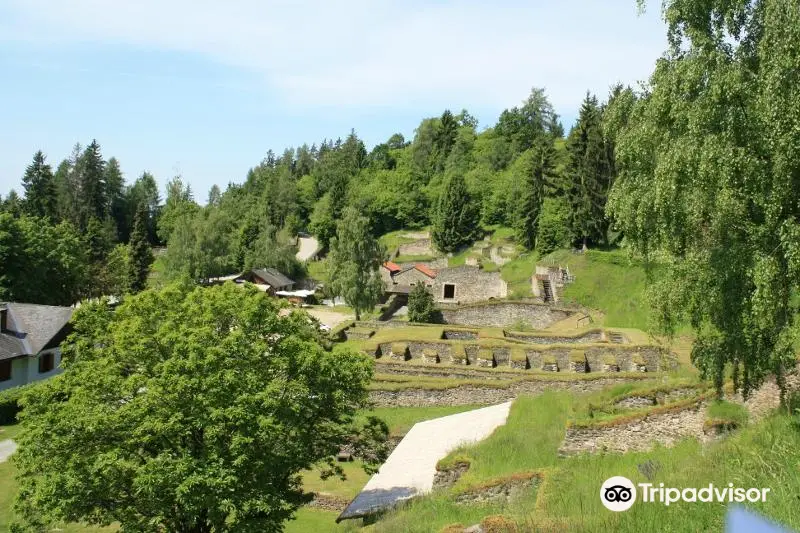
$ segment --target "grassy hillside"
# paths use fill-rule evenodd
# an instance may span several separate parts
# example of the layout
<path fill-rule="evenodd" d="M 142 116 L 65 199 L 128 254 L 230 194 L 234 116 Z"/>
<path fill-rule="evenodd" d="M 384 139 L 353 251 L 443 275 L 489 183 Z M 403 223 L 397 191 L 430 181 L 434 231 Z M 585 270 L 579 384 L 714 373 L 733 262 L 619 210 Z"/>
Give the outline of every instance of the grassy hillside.
<path fill-rule="evenodd" d="M 450 491 L 442 491 L 414 501 L 377 522 L 372 530 L 389 533 L 438 531 L 448 524 L 470 525 L 489 515 L 504 514 L 523 530 L 617 531 L 636 533 L 643 531 L 722 531 L 725 505 L 680 503 L 669 506 L 638 503 L 626 513 L 611 513 L 602 506 L 597 494 L 602 482 L 614 475 L 626 476 L 635 483 L 648 482 L 638 467 L 649 460 L 656 466 L 652 482 L 677 487 L 727 486 L 729 482 L 741 487 L 768 487 L 772 490 L 766 503 L 748 504 L 753 509 L 794 528 L 800 527 L 800 516 L 796 512 L 796 495 L 800 493 L 800 472 L 797 468 L 796 450 L 800 447 L 800 417 L 777 414 L 756 425 L 747 427 L 724 440 L 703 447 L 695 440 L 686 440 L 671 448 L 660 447 L 648 452 L 581 456 L 558 458 L 557 450 L 565 431 L 564 426 L 570 414 L 585 401 L 565 392 L 546 394 L 535 398 L 521 397 L 513 405 L 507 425 L 499 429 L 483 442 L 454 452 L 444 463 L 458 459 L 469 461 L 472 466 Z M 454 503 L 451 496 L 468 487 L 489 484 L 493 479 L 528 471 L 540 471 L 545 478 L 538 489 L 528 491 L 509 503 L 462 506 Z"/>
<path fill-rule="evenodd" d="M 606 252 L 593 250 L 583 254 L 575 254 L 567 250 L 559 250 L 541 259 L 539 264 L 552 264 L 567 267 L 575 277 L 575 282 L 564 287 L 563 298 L 568 301 L 573 301 L 590 308 L 603 312 L 603 323 L 608 326 L 637 328 L 648 330 L 650 311 L 645 295 L 647 275 L 642 265 L 631 260 L 625 251 L 621 250 Z"/>

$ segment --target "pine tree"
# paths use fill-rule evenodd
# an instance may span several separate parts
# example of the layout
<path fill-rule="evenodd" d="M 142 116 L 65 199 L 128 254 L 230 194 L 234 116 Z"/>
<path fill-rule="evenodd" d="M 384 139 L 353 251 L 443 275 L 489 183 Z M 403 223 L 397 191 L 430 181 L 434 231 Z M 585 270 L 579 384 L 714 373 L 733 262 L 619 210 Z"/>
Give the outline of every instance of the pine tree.
<path fill-rule="evenodd" d="M 218 185 L 214 184 L 209 191 L 207 205 L 211 206 L 218 207 L 221 200 L 221 193 L 220 189 Z"/>
<path fill-rule="evenodd" d="M 131 229 L 127 223 L 127 209 L 125 191 L 125 181 L 118 160 L 112 156 L 109 160 L 104 169 L 105 197 L 108 203 L 106 207 L 108 213 L 116 225 L 118 240 L 124 242 L 128 241 Z"/>
<path fill-rule="evenodd" d="M 550 140 L 545 138 L 538 145 L 522 156 L 530 158 L 530 162 L 526 166 L 526 174 L 524 183 L 516 202 L 515 222 L 514 227 L 517 241 L 527 249 L 532 250 L 536 246 L 539 221 L 544 195 L 544 188 L 546 180 L 553 172 L 553 163 L 554 153 L 553 146 Z"/>
<path fill-rule="evenodd" d="M 77 172 L 78 183 L 81 197 L 81 224 L 84 230 L 92 217 L 103 221 L 108 213 L 108 200 L 105 179 L 105 164 L 100 151 L 100 147 L 96 140 L 93 140 L 80 157 Z"/>
<path fill-rule="evenodd" d="M 335 294 L 344 297 L 345 301 L 354 309 L 358 321 L 362 312 L 373 308 L 383 293 L 383 283 L 378 271 L 385 257 L 385 250 L 370 233 L 369 220 L 352 207 L 344 209 L 342 220 L 338 221 L 336 235 L 331 241 L 331 250 L 328 260 L 330 267 L 329 276 L 331 288 Z"/>
<path fill-rule="evenodd" d="M 137 209 L 132 232 L 130 238 L 129 282 L 130 291 L 135 294 L 146 288 L 148 274 L 153 260 L 152 252 L 148 241 L 147 228 L 147 220 L 148 216 L 144 204 L 140 204 Z"/>
<path fill-rule="evenodd" d="M 434 244 L 443 252 L 453 252 L 473 241 L 476 236 L 479 226 L 479 210 L 477 204 L 473 200 L 468 190 L 462 174 L 454 173 L 446 181 L 438 199 L 434 222 L 431 233 Z"/>
<path fill-rule="evenodd" d="M 570 133 L 567 142 L 567 150 L 569 158 L 566 174 L 567 184 L 567 193 L 571 206 L 571 220 L 570 225 L 575 239 L 585 246 L 589 241 L 598 242 L 605 240 L 608 226 L 608 222 L 604 212 L 611 183 L 611 168 L 605 143 L 601 119 L 601 112 L 596 98 L 588 93 L 582 105 L 577 123 Z"/>
<path fill-rule="evenodd" d="M 23 213 L 23 201 L 18 195 L 16 191 L 13 188 L 2 202 L 2 211 L 9 213 L 15 217 L 20 217 Z"/>
<path fill-rule="evenodd" d="M 31 164 L 27 167 L 22 181 L 25 192 L 24 210 L 28 215 L 57 220 L 57 202 L 54 178 L 50 165 L 46 163 L 46 158 L 42 151 L 37 151 Z"/>
<path fill-rule="evenodd" d="M 54 180 L 56 191 L 58 219 L 68 221 L 76 227 L 80 227 L 81 223 L 80 189 L 80 185 L 78 177 L 81 155 L 83 149 L 79 143 L 76 143 L 69 158 L 62 161 L 57 168 L 54 176 Z"/>

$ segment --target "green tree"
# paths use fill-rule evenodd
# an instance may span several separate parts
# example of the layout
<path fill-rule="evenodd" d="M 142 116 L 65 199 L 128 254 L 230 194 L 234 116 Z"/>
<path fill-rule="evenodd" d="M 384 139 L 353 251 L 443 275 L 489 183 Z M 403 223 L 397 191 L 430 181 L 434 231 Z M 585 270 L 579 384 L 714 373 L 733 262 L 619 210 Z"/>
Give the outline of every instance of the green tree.
<path fill-rule="evenodd" d="M 369 231 L 369 219 L 360 215 L 356 209 L 349 207 L 344 211 L 342 220 L 337 224 L 336 236 L 331 240 L 331 249 L 328 259 L 330 285 L 334 294 L 342 296 L 355 312 L 358 321 L 362 312 L 373 308 L 383 294 L 383 283 L 378 271 L 385 258 L 385 251 Z"/>
<path fill-rule="evenodd" d="M 319 343 L 319 332 L 299 310 L 283 317 L 279 303 L 252 288 L 229 285 L 191 290 L 173 286 L 159 292 L 147 291 L 125 300 L 114 312 L 105 303 L 84 305 L 74 314 L 74 333 L 63 346 L 66 371 L 59 379 L 47 380 L 24 396 L 23 426 L 15 459 L 19 489 L 16 501 L 14 531 L 48 529 L 52 523 L 80 521 L 94 525 L 120 524 L 124 531 L 163 531 L 191 533 L 282 531 L 284 522 L 311 497 L 303 493 L 301 473 L 324 460 L 329 462 L 342 446 L 352 441 L 354 414 L 367 404 L 367 388 L 372 375 L 372 362 L 365 356 L 349 350 L 326 351 Z"/>
<path fill-rule="evenodd" d="M 131 267 L 130 246 L 127 244 L 116 244 L 108 254 L 104 267 L 104 287 L 101 294 L 105 295 L 122 296 L 130 291 L 130 273 Z"/>
<path fill-rule="evenodd" d="M 536 245 L 545 186 L 548 177 L 553 174 L 554 166 L 553 161 L 554 157 L 552 142 L 545 137 L 539 144 L 520 157 L 525 159 L 525 172 L 522 189 L 516 198 L 515 207 L 514 227 L 516 240 L 528 250 L 532 250 Z"/>
<path fill-rule="evenodd" d="M 58 219 L 68 221 L 79 228 L 81 224 L 80 185 L 77 173 L 78 166 L 83 149 L 80 144 L 76 144 L 73 148 L 72 152 L 69 158 L 62 161 L 57 168 L 54 177 L 54 181 L 56 190 Z"/>
<path fill-rule="evenodd" d="M 24 213 L 24 201 L 18 195 L 16 191 L 12 189 L 2 203 L 2 211 L 10 214 L 16 217 L 18 217 Z"/>
<path fill-rule="evenodd" d="M 567 140 L 567 149 L 569 160 L 566 175 L 567 193 L 571 206 L 572 219 L 571 224 L 574 238 L 585 246 L 590 241 L 596 243 L 607 239 L 608 222 L 605 213 L 605 207 L 612 182 L 611 167 L 604 137 L 601 113 L 596 97 L 587 93 L 579 113 L 578 119 Z"/>
<path fill-rule="evenodd" d="M 176 226 L 178 220 L 188 215 L 192 215 L 199 210 L 199 206 L 194 202 L 190 184 L 184 184 L 181 176 L 175 176 L 167 185 L 167 195 L 165 204 L 159 215 L 157 230 L 158 236 L 162 242 L 167 242 Z"/>
<path fill-rule="evenodd" d="M 439 321 L 439 313 L 436 308 L 432 294 L 426 288 L 423 283 L 417 283 L 409 294 L 408 307 L 408 318 L 410 322 L 421 323 L 435 323 Z"/>
<path fill-rule="evenodd" d="M 165 259 L 167 276 L 175 279 L 187 276 L 196 281 L 204 283 L 212 278 L 231 274 L 238 270 L 236 228 L 235 223 L 230 214 L 218 208 L 206 208 L 191 214 L 186 214 L 175 222 L 175 228 L 170 238 Z"/>
<path fill-rule="evenodd" d="M 74 227 L 66 222 L 53 226 L 45 219 L 23 216 L 16 218 L 7 213 L 0 216 L 0 300 L 5 300 L 54 305 L 72 305 L 87 293 L 89 266 L 85 243 Z"/>
<path fill-rule="evenodd" d="M 221 193 L 220 189 L 218 185 L 214 184 L 209 191 L 207 205 L 218 207 L 220 203 L 221 199 Z"/>
<path fill-rule="evenodd" d="M 135 217 L 139 206 L 144 205 L 146 209 L 147 219 L 147 231 L 148 241 L 153 245 L 158 244 L 157 228 L 158 220 L 161 208 L 160 204 L 161 200 L 155 178 L 148 172 L 144 172 L 134 183 L 128 190 L 127 195 L 126 203 L 128 210 L 126 220 L 126 225 L 129 229 L 133 227 Z"/>
<path fill-rule="evenodd" d="M 46 158 L 42 151 L 37 151 L 32 162 L 26 169 L 22 182 L 25 191 L 24 210 L 28 215 L 45 218 L 49 218 L 53 221 L 57 220 L 57 199 L 53 173 L 50 165 L 46 163 Z"/>
<path fill-rule="evenodd" d="M 784 371 L 796 364 L 793 329 L 797 312 L 795 296 L 800 285 L 800 148 L 800 99 L 796 98 L 800 77 L 800 5 L 794 0 L 759 0 L 752 2 L 727 2 L 719 0 L 670 0 L 664 4 L 670 45 L 632 111 L 628 125 L 617 138 L 616 157 L 619 175 L 610 202 L 610 213 L 633 247 L 650 258 L 655 252 L 667 258 L 665 276 L 654 286 L 652 294 L 658 323 L 669 332 L 686 319 L 698 333 L 692 349 L 692 360 L 705 376 L 713 379 L 720 395 L 726 372 L 730 371 L 745 397 L 772 371 L 784 389 Z"/>
<path fill-rule="evenodd" d="M 434 244 L 441 250 L 445 252 L 453 252 L 475 240 L 479 226 L 479 210 L 468 190 L 462 174 L 453 174 L 445 182 L 438 199 L 431 234 Z"/>
<path fill-rule="evenodd" d="M 127 224 L 127 213 L 128 209 L 125 182 L 118 160 L 112 156 L 105 165 L 104 172 L 105 195 L 108 203 L 107 208 L 108 216 L 113 220 L 117 230 L 117 241 L 128 242 L 130 232 L 132 228 Z"/>
<path fill-rule="evenodd" d="M 105 179 L 105 170 L 106 164 L 102 157 L 98 142 L 94 139 L 86 148 L 79 158 L 75 169 L 80 195 L 81 228 L 85 230 L 90 219 L 104 220 L 109 212 L 109 204 Z"/>
<path fill-rule="evenodd" d="M 142 203 L 137 211 L 137 215 L 134 220 L 133 230 L 130 237 L 130 245 L 128 270 L 129 290 L 135 294 L 146 288 L 150 267 L 153 261 L 153 256 L 150 245 L 148 241 L 146 229 L 147 217 L 146 208 Z"/>

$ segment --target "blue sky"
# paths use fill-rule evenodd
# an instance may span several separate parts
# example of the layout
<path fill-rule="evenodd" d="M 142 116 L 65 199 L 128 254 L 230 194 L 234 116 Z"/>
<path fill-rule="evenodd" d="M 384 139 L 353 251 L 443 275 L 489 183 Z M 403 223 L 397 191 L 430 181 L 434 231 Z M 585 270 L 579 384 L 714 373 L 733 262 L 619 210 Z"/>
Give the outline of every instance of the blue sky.
<path fill-rule="evenodd" d="M 519 104 L 534 86 L 543 87 L 568 128 L 587 89 L 604 96 L 616 80 L 631 84 L 646 79 L 667 43 L 659 3 L 651 0 L 644 15 L 637 12 L 635 0 L 483 1 L 411 1 L 348 0 L 343 2 L 240 0 L 0 0 L 0 194 L 19 187 L 22 174 L 35 151 L 41 148 L 55 167 L 77 141 L 86 144 L 96 137 L 106 158 L 116 155 L 129 182 L 148 169 L 162 185 L 177 172 L 190 182 L 198 199 L 204 201 L 210 185 L 242 182 L 248 169 L 258 163 L 270 148 L 280 153 L 284 147 L 344 136 L 353 128 L 370 147 L 399 131 L 410 139 L 421 118 L 466 108 L 479 119 L 481 128 L 492 125 L 502 109 Z"/>

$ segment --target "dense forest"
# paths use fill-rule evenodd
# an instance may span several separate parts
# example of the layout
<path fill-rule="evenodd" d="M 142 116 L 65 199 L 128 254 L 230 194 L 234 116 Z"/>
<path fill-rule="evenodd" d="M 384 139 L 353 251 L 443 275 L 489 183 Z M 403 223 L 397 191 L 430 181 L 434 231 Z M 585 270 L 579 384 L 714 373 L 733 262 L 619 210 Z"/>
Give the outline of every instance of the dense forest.
<path fill-rule="evenodd" d="M 477 238 L 482 227 L 498 224 L 513 227 L 519 244 L 545 252 L 562 246 L 607 243 L 615 236 L 603 211 L 614 177 L 614 141 L 636 99 L 632 89 L 616 86 L 603 104 L 587 92 L 576 123 L 567 136 L 543 89 L 534 89 L 520 106 L 504 110 L 494 126 L 479 130 L 477 120 L 465 110 L 422 120 L 410 142 L 398 133 L 369 150 L 354 131 L 344 138 L 286 149 L 279 156 L 270 149 L 263 160 L 249 171 L 243 183 L 211 187 L 204 207 L 199 204 L 189 183 L 178 175 L 168 182 L 163 203 L 154 177 L 146 171 L 131 184 L 125 182 L 119 161 L 112 157 L 106 161 L 96 140 L 83 149 L 80 145 L 53 170 L 42 151 L 35 154 L 22 179 L 23 197 L 12 191 L 0 201 L 0 256 L 5 264 L 20 267 L 7 270 L 0 280 L 0 298 L 66 304 L 83 297 L 123 293 L 142 288 L 150 258 L 146 245 L 169 245 L 165 263 L 169 276 L 202 280 L 256 266 L 273 266 L 292 276 L 303 276 L 303 266 L 294 259 L 293 237 L 303 230 L 317 236 L 323 247 L 328 247 L 346 207 L 353 207 L 368 218 L 371 232 L 376 236 L 392 230 L 430 225 L 435 244 L 443 251 L 453 251 Z M 41 293 L 27 280 L 49 278 L 61 287 Z"/>

